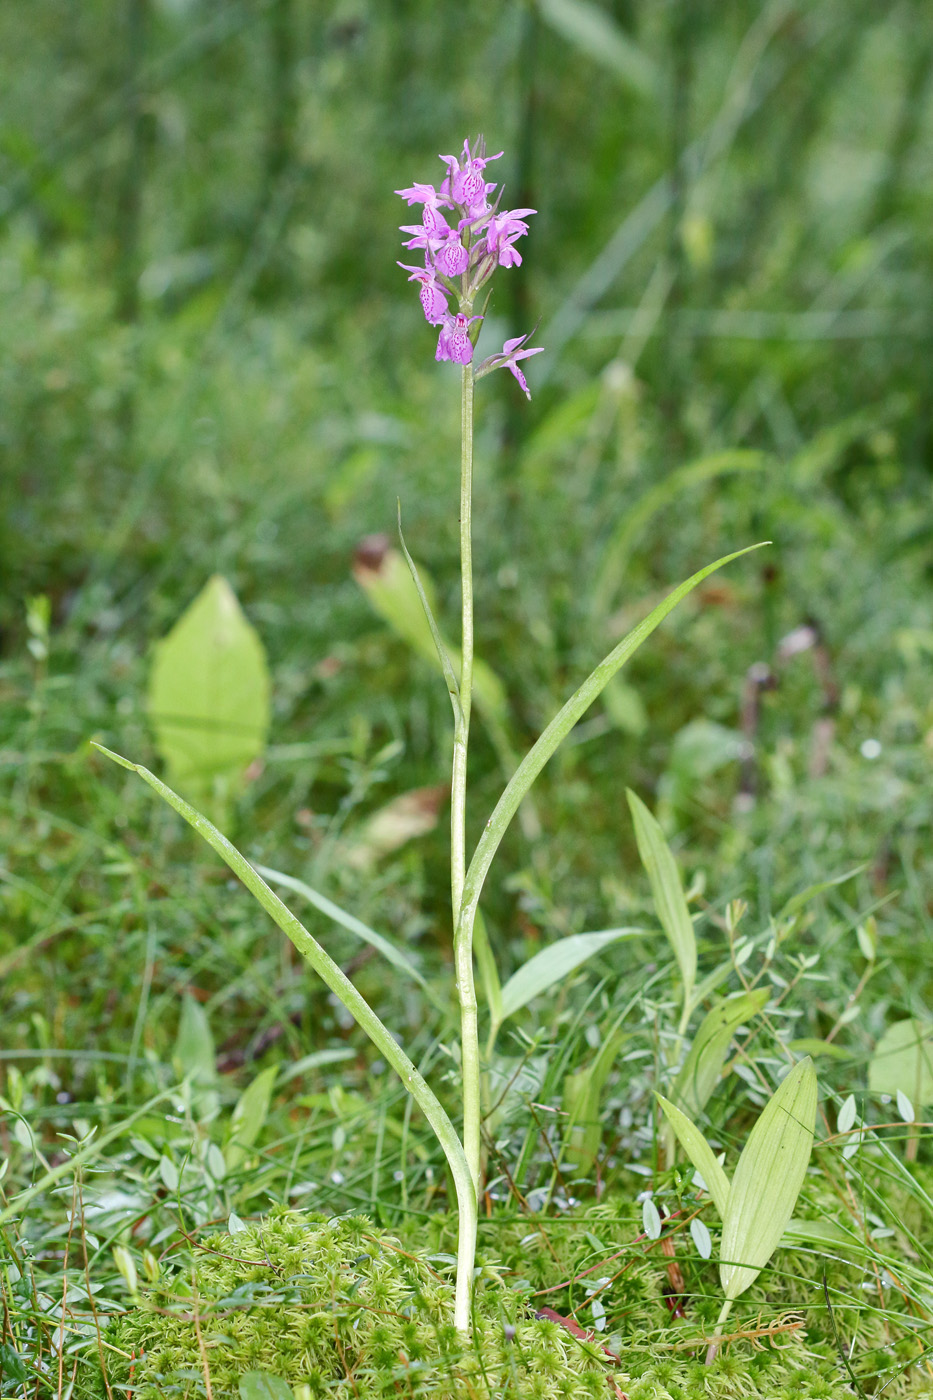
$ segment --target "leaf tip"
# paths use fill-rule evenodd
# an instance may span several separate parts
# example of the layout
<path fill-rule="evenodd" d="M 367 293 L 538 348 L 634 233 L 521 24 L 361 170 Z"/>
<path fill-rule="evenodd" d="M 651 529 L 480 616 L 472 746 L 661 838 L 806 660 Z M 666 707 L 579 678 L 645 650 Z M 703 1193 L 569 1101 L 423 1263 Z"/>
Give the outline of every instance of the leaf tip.
<path fill-rule="evenodd" d="M 138 766 L 133 762 L 113 751 L 97 741 L 92 739 L 90 743 L 93 748 L 120 766 L 130 771 L 138 772 Z"/>

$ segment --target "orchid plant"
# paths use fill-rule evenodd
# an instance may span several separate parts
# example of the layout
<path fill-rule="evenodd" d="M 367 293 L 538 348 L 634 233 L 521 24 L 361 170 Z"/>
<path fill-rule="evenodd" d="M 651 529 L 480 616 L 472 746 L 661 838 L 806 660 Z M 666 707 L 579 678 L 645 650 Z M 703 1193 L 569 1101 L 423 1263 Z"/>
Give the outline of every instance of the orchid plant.
<path fill-rule="evenodd" d="M 567 939 L 546 977 L 536 956 L 502 988 L 478 917 L 481 895 L 490 867 L 508 826 L 542 768 L 611 679 L 675 607 L 710 574 L 748 550 L 734 552 L 699 570 L 674 590 L 604 657 L 557 713 L 515 769 L 486 823 L 468 862 L 466 843 L 467 773 L 474 663 L 474 620 L 471 529 L 474 383 L 499 368 L 509 369 L 527 398 L 531 396 L 521 364 L 544 348 L 528 346 L 529 334 L 506 340 L 502 348 L 474 365 L 474 356 L 490 293 L 476 312 L 477 300 L 499 268 L 518 267 L 522 260 L 516 244 L 527 232 L 531 209 L 501 210 L 501 191 L 486 179 L 486 167 L 503 155 L 487 156 L 481 139 L 457 156 L 441 156 L 446 172 L 439 187 L 418 183 L 397 192 L 410 206 L 422 206 L 421 224 L 402 226 L 410 236 L 405 246 L 423 253 L 422 265 L 400 264 L 418 285 L 426 321 L 439 330 L 436 359 L 461 366 L 461 442 L 460 519 L 462 646 L 459 668 L 455 671 L 410 554 L 401 543 L 427 619 L 452 704 L 454 737 L 451 788 L 451 901 L 456 993 L 461 1025 L 462 1129 L 458 1131 L 439 1099 L 404 1049 L 332 958 L 253 866 L 208 819 L 148 770 L 97 744 L 102 753 L 139 775 L 201 835 L 235 873 L 356 1020 L 409 1091 L 435 1133 L 450 1168 L 457 1198 L 458 1238 L 454 1325 L 469 1334 L 481 1173 L 482 1061 L 479 1045 L 479 1009 L 474 976 L 474 952 L 483 959 L 490 1028 L 490 1049 L 502 1020 L 608 942 L 630 931 L 615 930 Z M 288 876 L 273 881 L 302 892 L 335 922 L 358 930 L 364 926 L 349 913 Z M 369 942 L 385 951 L 385 941 L 368 929 Z"/>

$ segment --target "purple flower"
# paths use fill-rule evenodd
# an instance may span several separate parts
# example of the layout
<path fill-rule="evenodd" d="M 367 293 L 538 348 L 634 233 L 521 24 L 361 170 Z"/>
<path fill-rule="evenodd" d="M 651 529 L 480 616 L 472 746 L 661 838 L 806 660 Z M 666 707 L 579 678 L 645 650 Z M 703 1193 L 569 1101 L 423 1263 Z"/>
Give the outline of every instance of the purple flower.
<path fill-rule="evenodd" d="M 486 157 L 481 142 L 477 142 L 476 153 L 470 153 L 469 142 L 465 140 L 461 159 L 451 156 L 441 156 L 448 166 L 447 176 L 441 187 L 441 194 L 473 215 L 486 211 L 486 195 L 495 188 L 495 183 L 487 184 L 483 173 L 487 162 L 501 158 L 503 151 L 494 156 Z"/>
<path fill-rule="evenodd" d="M 470 363 L 473 357 L 474 347 L 469 334 L 469 328 L 473 323 L 481 320 L 482 316 L 467 317 L 462 314 L 452 315 L 448 314 L 444 319 L 440 333 L 435 360 L 449 360 L 462 365 Z"/>
<path fill-rule="evenodd" d="M 443 275 L 452 278 L 460 275 L 467 269 L 469 262 L 469 254 L 460 241 L 459 235 L 456 230 L 449 229 L 442 246 L 436 257 L 436 266 Z"/>
<path fill-rule="evenodd" d="M 526 397 L 530 400 L 531 395 L 524 375 L 517 362 L 542 352 L 543 347 L 539 347 L 523 349 L 524 344 L 534 332 L 504 342 L 503 350 L 490 356 L 481 363 L 476 372 L 476 379 L 499 368 L 508 368 L 515 377 Z"/>
<path fill-rule="evenodd" d="M 437 283 L 433 269 L 413 267 L 400 262 L 397 264 L 412 274 L 408 280 L 421 282 L 420 297 L 426 319 L 432 325 L 440 325 L 446 316 L 450 315 L 446 294 L 441 286 Z"/>
<path fill-rule="evenodd" d="M 496 257 L 500 266 L 510 267 L 521 264 L 522 259 L 513 246 L 516 239 L 528 233 L 528 226 L 523 217 L 538 212 L 532 209 L 521 209 L 512 211 L 506 211 L 491 218 L 486 227 L 486 247 L 488 252 Z"/>

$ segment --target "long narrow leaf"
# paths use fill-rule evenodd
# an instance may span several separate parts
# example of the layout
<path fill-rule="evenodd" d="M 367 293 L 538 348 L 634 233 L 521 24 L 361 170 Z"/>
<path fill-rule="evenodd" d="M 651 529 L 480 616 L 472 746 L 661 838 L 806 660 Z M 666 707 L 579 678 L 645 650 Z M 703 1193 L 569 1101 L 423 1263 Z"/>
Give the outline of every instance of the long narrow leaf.
<path fill-rule="evenodd" d="M 300 895 L 332 921 L 369 944 L 383 955 L 390 963 L 419 984 L 434 999 L 428 986 L 419 970 L 403 951 L 367 925 L 301 880 L 260 864 L 252 866 L 268 882 L 290 890 Z"/>
<path fill-rule="evenodd" d="M 340 1000 L 401 1079 L 406 1089 L 416 1101 L 433 1129 L 445 1153 L 455 1179 L 461 1209 L 474 1210 L 475 1195 L 469 1168 L 460 1141 L 446 1112 L 412 1061 L 346 975 L 237 849 L 205 818 L 147 769 L 94 742 L 95 748 L 123 768 L 136 773 L 206 841 L 237 876 L 330 989 Z"/>
<path fill-rule="evenodd" d="M 466 876 L 461 907 L 461 918 L 472 921 L 488 871 L 504 835 L 522 800 L 549 759 L 609 681 L 625 664 L 683 598 L 711 574 L 727 564 L 763 546 L 757 544 L 729 554 L 698 571 L 675 589 L 603 659 L 574 693 L 542 733 L 519 765 L 503 792 L 479 840 Z"/>
<path fill-rule="evenodd" d="M 689 1159 L 702 1178 L 721 1218 L 726 1219 L 731 1189 L 727 1174 L 716 1158 L 700 1129 L 675 1105 L 663 1096 L 656 1092 L 657 1100 Z"/>
<path fill-rule="evenodd" d="M 633 820 L 640 858 L 650 880 L 656 912 L 677 959 L 683 984 L 683 1005 L 689 1007 L 696 977 L 697 959 L 696 940 L 676 862 L 657 820 L 635 793 L 627 788 L 627 797 Z"/>
<path fill-rule="evenodd" d="M 737 1299 L 755 1280 L 779 1244 L 793 1214 L 811 1154 L 818 1094 L 817 1076 L 809 1056 L 793 1067 L 766 1105 L 751 1132 L 736 1167 L 723 1227 L 720 1272 L 721 1282 L 727 1299 Z"/>
<path fill-rule="evenodd" d="M 502 986 L 501 1001 L 501 1020 L 508 1019 L 535 997 L 546 991 L 556 983 L 563 980 L 581 964 L 604 948 L 624 938 L 644 935 L 646 931 L 638 928 L 620 928 L 609 930 L 568 936 L 549 946 L 533 956 Z"/>

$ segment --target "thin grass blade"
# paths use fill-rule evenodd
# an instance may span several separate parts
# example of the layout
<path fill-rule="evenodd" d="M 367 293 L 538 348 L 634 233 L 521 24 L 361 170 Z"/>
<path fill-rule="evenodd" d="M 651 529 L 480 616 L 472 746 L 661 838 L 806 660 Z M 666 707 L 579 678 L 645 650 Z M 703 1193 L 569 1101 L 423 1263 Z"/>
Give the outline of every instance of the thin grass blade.
<path fill-rule="evenodd" d="M 683 985 L 683 1006 L 689 1008 L 696 978 L 697 952 L 695 935 L 676 862 L 658 822 L 639 797 L 628 788 L 626 793 L 633 820 L 640 858 L 650 880 L 656 912 L 677 959 Z"/>

